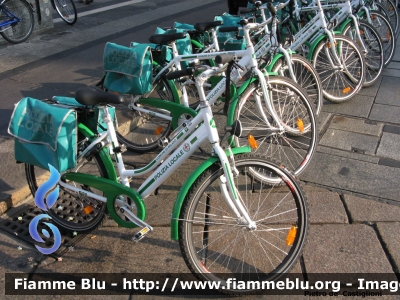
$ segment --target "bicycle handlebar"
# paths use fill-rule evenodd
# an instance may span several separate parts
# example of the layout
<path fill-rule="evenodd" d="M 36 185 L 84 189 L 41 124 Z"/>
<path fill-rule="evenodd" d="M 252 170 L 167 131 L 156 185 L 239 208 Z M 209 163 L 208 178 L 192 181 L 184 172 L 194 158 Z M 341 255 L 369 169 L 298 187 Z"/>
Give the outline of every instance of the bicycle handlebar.
<path fill-rule="evenodd" d="M 229 27 L 221 27 L 219 28 L 219 32 L 227 32 L 238 31 L 239 29 L 239 27 L 235 26 L 231 26 Z"/>
<path fill-rule="evenodd" d="M 186 68 L 186 69 L 174 71 L 169 73 L 166 75 L 166 79 L 171 80 L 186 76 L 190 76 L 190 75 L 194 74 L 194 69 L 192 68 Z"/>

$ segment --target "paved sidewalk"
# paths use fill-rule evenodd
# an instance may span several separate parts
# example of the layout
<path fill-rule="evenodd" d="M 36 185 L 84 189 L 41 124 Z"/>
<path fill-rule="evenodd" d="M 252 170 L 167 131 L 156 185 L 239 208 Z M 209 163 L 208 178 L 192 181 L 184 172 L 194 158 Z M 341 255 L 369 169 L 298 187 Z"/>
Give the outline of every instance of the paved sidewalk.
<path fill-rule="evenodd" d="M 381 80 L 372 87 L 363 90 L 354 99 L 342 104 L 324 103 L 323 112 L 319 119 L 320 143 L 310 166 L 301 178 L 308 197 L 311 224 L 307 244 L 300 260 L 292 272 L 301 273 L 306 277 L 316 273 L 399 273 L 400 261 L 400 137 L 400 53 L 397 48 L 393 61 L 384 71 Z M 105 42 L 111 41 L 125 45 L 134 40 L 144 43 L 157 26 L 167 26 L 171 24 L 171 19 L 191 23 L 202 20 L 206 16 L 210 17 L 227 9 L 225 1 L 209 0 L 203 1 L 176 0 L 153 3 L 149 1 L 132 5 L 131 11 L 142 10 L 133 17 L 128 14 L 113 21 L 112 25 L 100 15 L 90 17 L 90 23 L 82 18 L 75 27 L 65 30 L 60 24 L 51 32 L 32 37 L 31 42 L 10 46 L 0 45 L 0 85 L 2 90 L 0 113 L 11 115 L 12 104 L 25 96 L 44 98 L 55 94 L 68 95 L 81 86 L 94 84 L 102 75 L 102 52 Z M 148 212 L 147 222 L 156 228 L 154 232 L 137 244 L 130 242 L 135 231 L 116 227 L 112 221 L 76 243 L 71 249 L 62 254 L 62 261 L 42 256 L 31 244 L 23 242 L 17 235 L 9 235 L 0 224 L 0 299 L 18 299 L 13 296 L 3 296 L 4 279 L 7 272 L 92 273 L 106 272 L 184 273 L 189 272 L 181 256 L 178 243 L 170 240 L 169 221 L 174 197 L 188 174 L 205 157 L 199 152 L 186 164 L 178 170 L 179 177 L 169 178 L 156 194 L 145 201 Z M 23 166 L 15 164 L 13 157 L 13 142 L 6 134 L 5 129 L 9 119 L 0 120 L 0 153 L 2 164 L 0 171 L 0 212 L 2 220 L 9 220 L 34 207 L 25 180 Z M 127 162 L 146 161 L 146 155 L 127 155 Z M 26 296 L 27 299 L 42 298 L 44 296 Z M 117 298 L 133 298 L 138 296 L 126 295 Z"/>

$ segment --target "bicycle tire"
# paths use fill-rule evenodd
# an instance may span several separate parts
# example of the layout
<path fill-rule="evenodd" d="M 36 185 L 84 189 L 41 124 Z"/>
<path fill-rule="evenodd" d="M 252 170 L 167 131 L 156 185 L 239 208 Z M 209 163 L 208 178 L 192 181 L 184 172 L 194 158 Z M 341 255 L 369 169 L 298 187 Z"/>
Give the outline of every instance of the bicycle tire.
<path fill-rule="evenodd" d="M 296 81 L 307 93 L 313 106 L 316 117 L 319 115 L 322 109 L 323 101 L 323 95 L 322 90 L 321 81 L 317 72 L 310 62 L 305 58 L 301 56 L 296 54 L 292 54 L 291 57 L 292 63 L 292 67 L 296 77 Z M 272 68 L 272 72 L 278 72 L 279 76 L 284 76 L 290 78 L 290 74 L 287 67 L 285 58 L 281 58 L 276 62 Z"/>
<path fill-rule="evenodd" d="M 68 230 L 83 233 L 91 231 L 99 227 L 103 223 L 106 210 L 106 203 L 94 199 L 78 193 L 67 190 L 61 186 L 59 196 L 55 204 L 45 212 L 52 217 L 54 223 Z M 80 172 L 108 178 L 105 166 L 98 154 L 94 154 L 92 157 L 87 159 L 83 158 L 81 162 L 71 172 Z M 33 196 L 34 196 L 39 186 L 48 180 L 49 176 L 49 171 L 40 168 L 29 164 L 25 164 L 25 172 L 28 185 Z M 80 186 L 84 189 L 98 194 L 103 195 L 101 191 L 82 185 L 78 183 L 68 182 L 70 184 Z M 89 206 L 91 208 L 83 210 Z"/>
<path fill-rule="evenodd" d="M 159 147 L 159 141 L 167 137 L 171 129 L 171 121 L 146 113 L 134 109 L 129 102 L 115 106 L 117 112 L 118 126 L 116 129 L 117 137 L 118 141 L 126 146 L 130 150 L 141 153 L 150 151 Z M 173 101 L 173 94 L 168 84 L 165 79 L 162 79 L 149 96 L 160 98 L 160 101 Z M 154 112 L 159 112 L 170 116 L 171 113 L 157 108 L 135 103 L 135 107 L 143 108 L 147 108 Z"/>
<path fill-rule="evenodd" d="M 384 51 L 384 61 L 385 61 L 384 65 L 385 67 L 392 61 L 395 50 L 396 40 L 396 36 L 392 27 L 390 23 L 380 12 L 376 11 L 370 11 L 371 20 L 371 24 L 376 30 L 380 34 L 383 47 Z M 364 13 L 361 17 L 362 21 L 369 21 Z"/>
<path fill-rule="evenodd" d="M 358 21 L 359 23 L 358 25 L 362 41 L 357 41 L 357 36 L 354 32 L 355 28 L 353 22 L 347 24 L 343 30 L 342 34 L 350 37 L 354 41 L 358 43 L 362 43 L 360 48 L 364 54 L 366 66 L 366 78 L 364 82 L 363 86 L 366 87 L 373 85 L 379 78 L 383 69 L 384 63 L 384 53 L 382 44 L 381 39 L 378 33 L 369 23 L 362 21 Z M 367 53 L 364 52 L 363 47 L 367 49 Z"/>
<path fill-rule="evenodd" d="M 247 136 L 251 134 L 255 137 L 258 143 L 258 147 L 254 152 L 262 155 L 283 165 L 296 176 L 300 175 L 308 165 L 316 149 L 318 138 L 316 122 L 312 106 L 308 100 L 305 91 L 298 85 L 288 78 L 278 76 L 274 76 L 269 78 L 268 82 L 270 94 L 276 113 L 280 119 L 281 124 L 284 125 L 285 132 L 279 132 L 271 131 L 269 125 L 264 120 L 258 112 L 256 102 L 258 97 L 262 97 L 261 92 L 261 88 L 258 84 L 254 83 L 247 88 L 241 96 L 235 108 L 234 117 L 242 123 L 242 137 L 235 137 L 234 140 L 236 146 L 248 145 Z M 304 128 L 301 133 L 298 128 L 298 119 L 302 120 Z M 264 102 L 261 103 L 265 113 L 269 118 L 269 114 L 265 106 Z M 271 183 L 277 183 L 277 179 L 271 178 Z M 274 126 L 278 125 L 272 122 L 272 117 L 269 121 Z"/>
<path fill-rule="evenodd" d="M 318 73 L 322 82 L 324 97 L 328 100 L 335 103 L 345 102 L 350 99 L 360 91 L 365 80 L 365 62 L 364 57 L 359 48 L 352 40 L 345 36 L 341 35 L 335 35 L 337 52 L 343 66 L 342 70 L 339 66 L 332 67 L 331 62 L 335 62 L 330 50 L 331 46 L 328 38 L 321 40 L 315 48 L 313 55 L 312 62 Z"/>
<path fill-rule="evenodd" d="M 32 7 L 30 5 L 26 0 L 6 0 L 3 4 L 4 9 L 16 16 L 15 17 L 19 18 L 21 20 L 8 26 L 8 28 L 2 27 L 0 30 L 2 30 L 0 33 L 3 37 L 3 38 L 12 43 L 20 43 L 26 40 L 31 34 L 33 30 L 34 24 L 34 19 Z"/>
<path fill-rule="evenodd" d="M 76 23 L 77 19 L 77 11 L 75 5 L 72 0 L 53 0 L 55 9 L 63 21 L 70 25 L 72 25 Z"/>
<path fill-rule="evenodd" d="M 243 206 L 257 226 L 256 230 L 244 230 L 225 201 L 220 191 L 219 178 L 223 173 L 222 168 L 215 164 L 200 175 L 190 189 L 182 206 L 179 224 L 179 242 L 181 251 L 186 264 L 193 274 L 200 280 L 221 282 L 220 292 L 231 294 L 252 294 L 260 291 L 253 288 L 238 290 L 227 285 L 226 279 L 233 278 L 246 282 L 253 281 L 273 281 L 277 280 L 291 269 L 300 256 L 306 241 L 309 223 L 306 197 L 300 186 L 288 172 L 260 156 L 248 154 L 235 156 L 235 164 L 240 173 L 234 180 L 237 190 L 241 197 Z M 283 185 L 271 186 L 264 181 L 264 173 L 271 173 L 282 179 Z M 286 244 L 288 233 L 292 226 L 297 227 L 295 238 L 291 247 Z"/>

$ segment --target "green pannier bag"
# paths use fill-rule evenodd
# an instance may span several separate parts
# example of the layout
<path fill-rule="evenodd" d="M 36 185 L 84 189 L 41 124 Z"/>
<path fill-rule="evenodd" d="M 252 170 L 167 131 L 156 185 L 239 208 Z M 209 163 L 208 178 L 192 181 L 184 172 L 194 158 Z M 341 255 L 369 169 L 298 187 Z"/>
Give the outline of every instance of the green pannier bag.
<path fill-rule="evenodd" d="M 105 47 L 103 59 L 103 64 L 105 72 L 106 72 L 103 87 L 109 90 L 124 94 L 141 95 L 151 91 L 152 85 L 152 56 L 150 46 L 143 44 L 138 44 L 133 47 L 127 47 L 115 44 L 116 43 L 107 43 Z"/>
<path fill-rule="evenodd" d="M 100 133 L 105 131 L 106 126 L 101 115 L 99 107 L 95 106 L 93 109 L 93 113 L 89 115 L 85 115 L 81 121 L 78 115 L 78 120 L 80 121 L 95 133 Z M 76 101 L 76 99 L 72 97 L 58 96 L 53 96 L 52 101 L 56 102 L 56 103 L 75 107 L 80 108 L 85 106 Z M 119 128 L 115 112 L 115 107 L 111 106 L 112 105 L 107 105 L 109 112 L 114 124 L 115 129 Z"/>
<path fill-rule="evenodd" d="M 59 105 L 48 103 L 28 97 L 20 100 L 16 105 L 10 121 L 8 131 L 10 135 L 14 136 L 15 146 L 15 158 L 17 161 L 27 163 L 49 170 L 49 163 L 60 172 L 76 167 L 77 141 L 77 113 L 74 109 Z"/>

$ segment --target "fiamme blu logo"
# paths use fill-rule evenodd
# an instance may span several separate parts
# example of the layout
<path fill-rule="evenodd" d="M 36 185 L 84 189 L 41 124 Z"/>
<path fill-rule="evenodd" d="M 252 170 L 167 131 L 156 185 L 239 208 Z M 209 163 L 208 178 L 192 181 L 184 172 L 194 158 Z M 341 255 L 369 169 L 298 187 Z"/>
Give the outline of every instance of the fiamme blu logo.
<path fill-rule="evenodd" d="M 36 192 L 35 197 L 35 205 L 44 211 L 46 211 L 54 206 L 59 195 L 59 189 L 58 182 L 60 178 L 60 174 L 54 167 L 49 164 L 50 176 L 48 180 L 40 186 Z M 50 247 L 42 247 L 36 244 L 35 246 L 39 251 L 46 255 L 50 254 L 54 252 L 60 247 L 61 243 L 61 234 L 58 228 L 52 224 L 48 222 L 43 222 L 51 231 L 53 235 L 54 241 L 53 245 L 49 248 Z M 42 219 L 52 219 L 48 214 L 41 214 L 34 217 L 31 221 L 29 225 L 29 232 L 31 236 L 36 242 L 45 244 L 45 242 L 38 232 L 38 225 Z M 50 238 L 51 235 L 47 229 L 42 229 L 41 232 L 46 238 Z"/>

